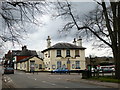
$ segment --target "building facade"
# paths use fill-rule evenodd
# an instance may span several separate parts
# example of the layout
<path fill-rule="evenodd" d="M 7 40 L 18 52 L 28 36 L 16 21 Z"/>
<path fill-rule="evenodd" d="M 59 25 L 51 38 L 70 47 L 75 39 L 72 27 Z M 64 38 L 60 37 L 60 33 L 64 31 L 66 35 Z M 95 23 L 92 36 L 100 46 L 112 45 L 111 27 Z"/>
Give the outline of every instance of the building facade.
<path fill-rule="evenodd" d="M 66 68 L 70 70 L 82 70 L 86 69 L 85 60 L 85 49 L 86 48 L 82 47 L 82 39 L 79 38 L 77 41 L 74 39 L 74 44 L 66 43 L 58 43 L 52 46 L 51 45 L 51 40 L 49 36 L 48 35 L 47 44 L 47 49 L 46 49 L 42 51 L 44 59 L 43 59 L 45 66 L 45 70 L 51 71 L 52 70 L 62 68 Z"/>
<path fill-rule="evenodd" d="M 32 56 L 21 60 L 18 62 L 17 63 L 17 69 L 20 70 L 28 72 L 35 71 L 43 71 L 44 69 L 44 64 L 42 59 L 36 56 Z"/>
<path fill-rule="evenodd" d="M 26 46 L 24 46 L 23 45 L 22 50 L 12 50 L 12 55 L 14 63 L 14 69 L 17 69 L 18 62 L 23 59 L 33 56 L 37 56 L 37 52 L 34 50 L 28 50 Z"/>

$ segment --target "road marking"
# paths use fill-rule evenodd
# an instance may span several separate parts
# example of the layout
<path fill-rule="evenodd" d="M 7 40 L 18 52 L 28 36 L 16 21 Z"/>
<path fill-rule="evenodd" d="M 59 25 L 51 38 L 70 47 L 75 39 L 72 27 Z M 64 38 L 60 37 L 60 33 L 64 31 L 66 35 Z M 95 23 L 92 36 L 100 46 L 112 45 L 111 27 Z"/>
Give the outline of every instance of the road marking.
<path fill-rule="evenodd" d="M 60 78 L 55 78 L 58 79 L 62 79 Z"/>
<path fill-rule="evenodd" d="M 66 87 L 64 88 L 68 88 L 70 87 Z"/>
<path fill-rule="evenodd" d="M 35 80 L 36 80 L 36 79 L 35 78 Z"/>
<path fill-rule="evenodd" d="M 56 84 L 45 81 L 41 81 L 44 83 L 52 85 L 56 85 Z"/>
<path fill-rule="evenodd" d="M 55 85 L 57 84 L 53 84 L 51 85 Z"/>
<path fill-rule="evenodd" d="M 47 81 L 41 81 L 45 83 Z"/>

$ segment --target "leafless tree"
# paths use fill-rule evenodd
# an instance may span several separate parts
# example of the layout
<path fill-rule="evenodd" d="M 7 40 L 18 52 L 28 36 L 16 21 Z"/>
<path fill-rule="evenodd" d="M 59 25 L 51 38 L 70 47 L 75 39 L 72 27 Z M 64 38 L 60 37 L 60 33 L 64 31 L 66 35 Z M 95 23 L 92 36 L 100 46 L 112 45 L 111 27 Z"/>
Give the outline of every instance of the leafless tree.
<path fill-rule="evenodd" d="M 65 16 L 69 17 L 68 23 L 64 26 L 63 31 L 69 30 L 74 27 L 76 27 L 77 30 L 81 32 L 85 32 L 87 36 L 87 37 L 91 38 L 90 37 L 99 39 L 104 44 L 100 44 L 100 46 L 104 46 L 105 45 L 109 46 L 112 50 L 115 62 L 116 68 L 116 70 L 115 75 L 117 79 L 120 79 L 120 47 L 120 15 L 120 1 L 117 0 L 113 2 L 111 0 L 108 2 L 107 3 L 103 0 L 100 2 L 94 1 L 98 4 L 94 11 L 89 12 L 89 14 L 85 15 L 84 19 L 81 21 L 80 22 L 79 15 L 75 15 L 77 14 L 73 12 L 73 9 L 71 3 L 66 0 L 66 2 L 59 2 L 58 0 L 58 5 L 57 7 L 58 11 L 59 11 L 57 16 Z M 71 22 L 70 20 L 71 18 Z"/>
<path fill-rule="evenodd" d="M 32 1 L 28 2 L 30 1 L 22 2 L 12 1 L 8 0 L 10 1 L 5 2 L 7 1 L 1 1 L 0 4 L 0 23 L 1 21 L 0 25 L 1 29 L 0 27 L 0 42 L 2 47 L 3 45 L 2 43 L 9 41 L 13 43 L 14 44 L 15 42 L 20 43 L 20 40 L 23 39 L 23 35 L 21 34 L 27 34 L 25 33 L 30 31 L 24 28 L 27 22 L 28 23 L 32 23 L 36 25 L 40 25 L 41 24 L 37 18 L 39 17 L 36 18 L 37 15 L 41 16 L 47 12 L 46 5 L 47 7 L 47 3 L 44 1 L 35 1 L 37 2 Z"/>

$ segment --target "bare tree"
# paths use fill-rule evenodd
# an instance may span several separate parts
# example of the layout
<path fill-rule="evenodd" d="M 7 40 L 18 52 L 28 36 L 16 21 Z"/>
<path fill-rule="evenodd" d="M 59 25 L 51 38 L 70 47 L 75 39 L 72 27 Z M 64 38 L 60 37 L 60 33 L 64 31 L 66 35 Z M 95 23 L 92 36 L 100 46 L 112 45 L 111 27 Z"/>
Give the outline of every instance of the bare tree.
<path fill-rule="evenodd" d="M 35 1 L 27 2 L 28 1 L 24 2 L 19 2 L 15 1 L 17 2 L 7 1 L 9 2 L 3 1 L 4 2 L 0 2 L 0 22 L 1 20 L 0 28 L 1 26 L 0 31 L 0 42 L 3 43 L 9 41 L 13 43 L 14 45 L 14 42 L 20 43 L 20 39 L 24 38 L 22 34 L 26 34 L 26 32 L 30 32 L 24 28 L 27 22 L 28 23 L 32 23 L 36 25 L 40 25 L 41 23 L 36 19 L 39 17 L 36 18 L 37 15 L 41 15 L 41 16 L 47 12 L 46 5 L 47 7 L 47 3 L 44 1 L 39 1 L 33 2 Z M 2 43 L 1 46 L 3 46 Z"/>
<path fill-rule="evenodd" d="M 98 5 L 95 9 L 96 10 L 91 11 L 88 15 L 85 15 L 85 18 L 81 21 L 80 22 L 79 15 L 75 15 L 77 14 L 73 12 L 73 9 L 71 3 L 66 0 L 66 2 L 59 2 L 58 0 L 58 6 L 57 8 L 59 11 L 57 16 L 69 16 L 69 22 L 64 26 L 63 31 L 69 30 L 74 27 L 76 27 L 78 31 L 86 32 L 89 38 L 90 36 L 94 38 L 94 37 L 98 39 L 104 43 L 103 45 L 101 43 L 100 46 L 105 46 L 104 45 L 104 44 L 110 47 L 112 50 L 115 62 L 116 69 L 115 74 L 116 78 L 119 79 L 120 79 L 120 47 L 120 15 L 120 1 L 111 2 L 113 1 L 111 1 L 106 3 L 104 0 L 101 1 L 103 2 L 98 2 L 96 1 Z M 71 18 L 71 22 L 70 20 Z"/>

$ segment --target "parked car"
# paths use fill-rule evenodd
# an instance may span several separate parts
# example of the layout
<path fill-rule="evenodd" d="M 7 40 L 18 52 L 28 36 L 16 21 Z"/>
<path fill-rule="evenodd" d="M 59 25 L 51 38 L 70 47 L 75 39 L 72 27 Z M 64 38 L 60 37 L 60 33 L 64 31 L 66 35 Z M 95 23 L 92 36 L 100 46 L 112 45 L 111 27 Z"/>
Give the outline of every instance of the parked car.
<path fill-rule="evenodd" d="M 68 73 L 70 71 L 67 69 L 56 69 L 51 72 L 53 73 Z"/>
<path fill-rule="evenodd" d="M 4 70 L 4 74 L 14 74 L 14 69 L 11 67 L 6 67 Z"/>
<path fill-rule="evenodd" d="M 103 72 L 107 73 L 114 72 L 114 70 L 110 68 L 103 68 L 105 69 L 99 69 L 101 70 L 98 72 Z"/>

